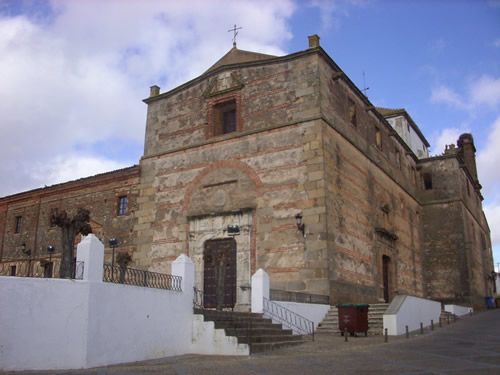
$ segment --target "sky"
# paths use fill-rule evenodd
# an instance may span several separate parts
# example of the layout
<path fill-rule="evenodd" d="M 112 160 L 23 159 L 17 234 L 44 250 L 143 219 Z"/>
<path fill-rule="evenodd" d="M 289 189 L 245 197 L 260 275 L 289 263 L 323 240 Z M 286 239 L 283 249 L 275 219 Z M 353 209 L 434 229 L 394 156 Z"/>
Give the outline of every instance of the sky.
<path fill-rule="evenodd" d="M 483 205 L 490 225 L 495 262 L 500 264 L 500 0 L 254 0 L 242 1 L 190 0 L 186 1 L 122 0 L 0 0 L 0 161 L 0 196 L 57 183 L 137 164 L 143 152 L 146 106 L 141 100 L 149 96 L 149 86 L 156 84 L 164 92 L 201 74 L 232 47 L 232 33 L 227 31 L 235 24 L 242 27 L 237 37 L 238 49 L 281 55 L 307 49 L 307 35 L 319 34 L 321 45 L 360 89 L 366 88 L 369 99 L 376 106 L 407 109 L 431 144 L 431 154 L 438 155 L 463 132 L 472 132 L 476 144 L 478 171 L 484 197 Z"/>

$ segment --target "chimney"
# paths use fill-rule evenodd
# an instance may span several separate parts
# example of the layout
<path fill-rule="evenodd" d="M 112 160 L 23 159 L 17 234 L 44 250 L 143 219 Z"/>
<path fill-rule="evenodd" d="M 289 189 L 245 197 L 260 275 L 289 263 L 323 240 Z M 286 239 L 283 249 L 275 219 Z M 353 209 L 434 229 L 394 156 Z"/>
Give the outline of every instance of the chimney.
<path fill-rule="evenodd" d="M 476 166 L 476 150 L 473 139 L 472 134 L 468 133 L 464 133 L 458 138 L 457 145 L 459 149 L 458 153 L 462 159 L 466 167 L 473 178 L 474 182 L 479 185 Z"/>
<path fill-rule="evenodd" d="M 320 37 L 316 34 L 308 36 L 309 44 L 309 48 L 317 48 L 320 46 L 319 39 L 320 41 Z"/>
<path fill-rule="evenodd" d="M 156 85 L 154 85 L 150 87 L 150 97 L 154 97 L 159 95 L 160 91 L 160 87 Z"/>

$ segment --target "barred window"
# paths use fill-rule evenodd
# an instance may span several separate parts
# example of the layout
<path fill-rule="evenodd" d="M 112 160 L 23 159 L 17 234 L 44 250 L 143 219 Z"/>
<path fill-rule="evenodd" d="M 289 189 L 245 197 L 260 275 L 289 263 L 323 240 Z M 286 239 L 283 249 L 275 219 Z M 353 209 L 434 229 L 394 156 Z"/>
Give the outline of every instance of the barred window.
<path fill-rule="evenodd" d="M 117 215 L 120 216 L 126 215 L 128 208 L 128 197 L 126 196 L 120 196 L 118 199 L 118 206 Z"/>

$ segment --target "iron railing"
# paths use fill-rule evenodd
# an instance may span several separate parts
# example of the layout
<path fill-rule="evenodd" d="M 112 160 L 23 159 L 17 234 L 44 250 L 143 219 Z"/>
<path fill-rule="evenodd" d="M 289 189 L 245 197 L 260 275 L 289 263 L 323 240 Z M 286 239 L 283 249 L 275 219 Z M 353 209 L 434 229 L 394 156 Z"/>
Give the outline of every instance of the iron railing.
<path fill-rule="evenodd" d="M 34 259 L 30 260 L 21 260 L 2 262 L 0 264 L 0 276 L 32 277 L 37 278 L 60 278 L 60 260 L 52 259 L 50 262 L 45 259 Z M 83 279 L 84 262 L 78 261 L 74 261 L 72 264 L 72 272 L 71 279 Z"/>
<path fill-rule="evenodd" d="M 275 301 L 297 302 L 302 303 L 321 304 L 330 305 L 330 299 L 328 295 L 324 295 L 304 293 L 298 292 L 279 290 L 275 289 L 270 289 L 270 300 Z"/>
<path fill-rule="evenodd" d="M 304 335 L 311 335 L 313 342 L 314 340 L 314 322 L 273 301 L 265 298 L 263 300 L 263 316 L 269 318 L 282 324 L 283 327 L 291 329 L 295 332 Z"/>
<path fill-rule="evenodd" d="M 193 304 L 193 308 L 196 309 L 204 309 L 204 301 L 203 296 L 204 298 L 203 291 L 204 290 L 200 290 L 195 287 L 194 286 Z"/>
<path fill-rule="evenodd" d="M 182 277 L 173 275 L 154 272 L 119 266 L 113 266 L 110 264 L 104 264 L 104 268 L 103 281 L 108 282 L 131 285 L 145 287 L 178 291 L 182 291 Z"/>

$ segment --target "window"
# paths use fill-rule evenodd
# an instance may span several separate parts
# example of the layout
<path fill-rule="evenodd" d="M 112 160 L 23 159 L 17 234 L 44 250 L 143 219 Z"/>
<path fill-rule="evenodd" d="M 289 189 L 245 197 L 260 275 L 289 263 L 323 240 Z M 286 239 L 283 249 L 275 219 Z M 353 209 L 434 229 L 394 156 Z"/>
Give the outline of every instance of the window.
<path fill-rule="evenodd" d="M 356 112 L 356 108 L 355 104 L 353 100 L 349 98 L 348 101 L 348 120 L 352 125 L 356 126 L 357 124 Z"/>
<path fill-rule="evenodd" d="M 16 269 L 17 269 L 16 265 L 12 265 L 11 267 L 10 265 L 10 276 L 16 276 Z"/>
<path fill-rule="evenodd" d="M 432 185 L 432 175 L 429 173 L 425 173 L 423 174 L 423 178 L 424 186 L 425 190 L 430 190 L 433 188 Z"/>
<path fill-rule="evenodd" d="M 230 133 L 236 131 L 237 120 L 236 113 L 236 102 L 234 99 L 232 100 L 215 105 L 213 112 L 214 135 L 221 135 Z"/>
<path fill-rule="evenodd" d="M 118 216 L 126 215 L 128 207 L 128 197 L 126 196 L 120 196 L 118 199 L 118 208 L 117 212 Z"/>
<path fill-rule="evenodd" d="M 378 149 L 382 150 L 382 134 L 379 128 L 376 128 L 375 133 L 375 142 Z"/>
<path fill-rule="evenodd" d="M 22 224 L 22 216 L 16 216 L 15 219 L 15 224 L 14 233 L 19 233 L 21 232 Z"/>
<path fill-rule="evenodd" d="M 55 223 L 52 222 L 52 217 L 58 215 L 58 208 L 51 208 L 50 213 L 48 220 L 49 220 L 49 225 L 50 227 L 54 227 L 56 226 Z"/>
<path fill-rule="evenodd" d="M 400 170 L 401 168 L 401 156 L 399 150 L 396 149 L 395 152 L 396 165 L 397 165 Z"/>

